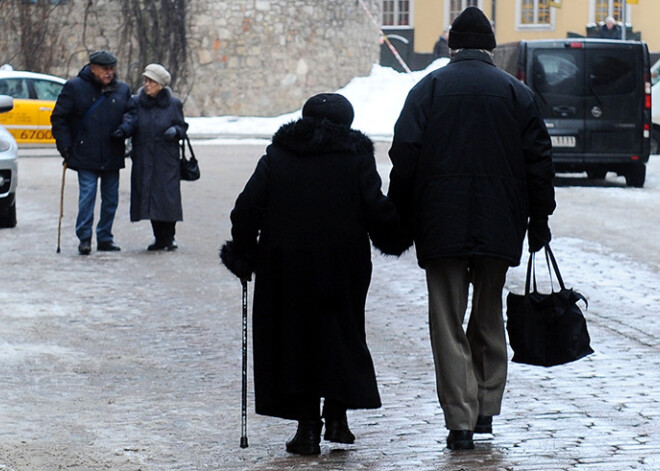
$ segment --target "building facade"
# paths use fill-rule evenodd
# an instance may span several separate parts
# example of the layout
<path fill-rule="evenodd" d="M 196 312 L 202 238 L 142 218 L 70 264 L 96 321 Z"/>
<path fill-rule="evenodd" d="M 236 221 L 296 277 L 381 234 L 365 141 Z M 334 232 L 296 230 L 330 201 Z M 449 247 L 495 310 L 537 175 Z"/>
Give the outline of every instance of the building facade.
<path fill-rule="evenodd" d="M 501 44 L 522 40 L 565 38 L 571 36 L 589 36 L 604 23 L 606 17 L 611 16 L 621 25 L 626 22 L 628 38 L 640 38 L 648 44 L 650 51 L 660 51 L 660 30 L 657 26 L 660 18 L 660 1 L 654 0 L 549 0 L 381 0 L 383 29 L 404 59 L 411 64 L 413 69 L 422 68 L 432 60 L 432 50 L 441 33 L 463 9 L 469 6 L 480 7 L 493 22 L 497 42 Z M 381 63 L 401 69 L 396 60 L 385 48 L 381 48 Z"/>

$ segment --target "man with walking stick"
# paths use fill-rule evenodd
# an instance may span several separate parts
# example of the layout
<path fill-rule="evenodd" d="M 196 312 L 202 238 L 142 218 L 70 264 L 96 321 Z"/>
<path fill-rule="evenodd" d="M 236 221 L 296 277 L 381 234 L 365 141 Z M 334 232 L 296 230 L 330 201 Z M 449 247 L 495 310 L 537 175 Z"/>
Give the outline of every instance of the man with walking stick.
<path fill-rule="evenodd" d="M 114 243 L 112 228 L 118 203 L 119 170 L 124 167 L 125 144 L 123 139 L 112 138 L 113 133 L 121 122 L 131 96 L 128 85 L 116 79 L 115 74 L 117 59 L 111 52 L 100 50 L 89 55 L 89 63 L 82 68 L 78 75 L 65 83 L 51 116 L 52 130 L 56 145 L 68 168 L 77 171 L 79 187 L 79 204 L 76 225 L 76 234 L 79 240 L 78 252 L 82 255 L 88 255 L 91 251 L 95 200 L 99 179 L 101 183 L 101 207 L 99 221 L 96 228 L 97 246 L 98 251 L 120 251 L 119 247 Z"/>

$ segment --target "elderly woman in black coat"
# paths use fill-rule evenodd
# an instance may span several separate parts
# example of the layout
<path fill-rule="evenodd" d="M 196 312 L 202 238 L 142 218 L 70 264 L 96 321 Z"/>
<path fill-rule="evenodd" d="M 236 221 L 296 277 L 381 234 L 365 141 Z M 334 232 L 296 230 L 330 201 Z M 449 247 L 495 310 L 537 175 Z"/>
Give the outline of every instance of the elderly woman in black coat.
<path fill-rule="evenodd" d="M 188 126 L 184 119 L 182 102 L 174 96 L 168 86 L 171 78 L 170 74 L 161 64 L 149 64 L 144 71 L 144 87 L 132 98 L 123 123 L 115 133 L 115 137 L 132 136 L 132 162 L 130 219 L 134 222 L 146 219 L 150 219 L 155 240 L 147 249 L 151 251 L 160 250 L 175 251 L 177 247 L 174 237 L 176 222 L 183 220 L 180 184 L 180 158 L 178 140 L 184 137 Z"/>
<path fill-rule="evenodd" d="M 298 421 L 297 434 L 285 445 L 288 452 L 307 455 L 320 453 L 321 417 L 325 418 L 325 440 L 352 444 L 355 438 L 348 427 L 346 409 L 377 408 L 381 405 L 375 374 L 365 335 L 365 302 L 372 272 L 370 238 L 383 252 L 399 254 L 406 248 L 397 246 L 399 219 L 392 204 L 381 192 L 381 181 L 376 169 L 373 143 L 364 134 L 350 128 L 353 118 L 353 108 L 347 99 L 337 94 L 321 94 L 310 98 L 303 107 L 301 119 L 280 127 L 238 199 L 231 214 L 233 240 L 222 246 L 221 257 L 225 265 L 239 278 L 247 280 L 255 273 L 253 313 L 254 368 L 256 413 Z M 323 413 L 319 414 L 321 398 L 324 398 Z"/>

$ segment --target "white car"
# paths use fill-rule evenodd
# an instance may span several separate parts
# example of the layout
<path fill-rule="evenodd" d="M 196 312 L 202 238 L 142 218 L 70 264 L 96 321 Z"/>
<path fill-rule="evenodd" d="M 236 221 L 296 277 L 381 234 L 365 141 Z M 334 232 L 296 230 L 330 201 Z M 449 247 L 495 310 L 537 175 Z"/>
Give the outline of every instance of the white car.
<path fill-rule="evenodd" d="M 16 141 L 12 136 L 4 127 L 0 125 L 0 227 L 15 227 L 16 223 L 16 199 L 15 199 L 17 183 L 17 155 L 18 151 Z M 0 114 L 13 110 L 13 97 L 5 95 L 0 95 Z"/>
<path fill-rule="evenodd" d="M 660 143 L 660 59 L 651 68 L 652 96 L 652 117 L 653 129 L 651 143 L 651 154 L 659 154 L 658 146 Z"/>

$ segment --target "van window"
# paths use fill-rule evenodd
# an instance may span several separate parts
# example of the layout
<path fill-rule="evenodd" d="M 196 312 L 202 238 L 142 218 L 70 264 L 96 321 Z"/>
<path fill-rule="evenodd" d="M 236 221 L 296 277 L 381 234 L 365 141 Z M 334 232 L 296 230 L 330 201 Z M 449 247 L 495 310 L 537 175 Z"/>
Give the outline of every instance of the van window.
<path fill-rule="evenodd" d="M 543 94 L 566 95 L 583 95 L 583 76 L 580 72 L 581 68 L 581 57 L 578 52 L 573 50 L 536 50 L 534 54 L 532 65 L 532 83 L 534 88 Z"/>
<path fill-rule="evenodd" d="M 636 55 L 627 50 L 609 50 L 600 49 L 590 51 L 587 59 L 590 83 L 593 88 L 595 93 L 600 96 L 613 95 L 623 95 L 631 93 L 635 90 L 636 86 L 635 80 L 636 62 Z"/>

